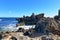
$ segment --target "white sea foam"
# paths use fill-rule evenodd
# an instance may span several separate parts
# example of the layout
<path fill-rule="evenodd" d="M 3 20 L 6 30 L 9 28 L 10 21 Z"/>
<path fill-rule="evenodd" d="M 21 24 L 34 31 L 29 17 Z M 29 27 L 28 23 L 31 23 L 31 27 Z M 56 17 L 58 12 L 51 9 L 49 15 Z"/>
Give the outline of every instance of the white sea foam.
<path fill-rule="evenodd" d="M 20 28 L 22 28 L 26 30 L 27 29 L 34 28 L 36 26 L 34 25 L 25 25 L 16 27 L 16 24 L 10 24 L 1 28 L 3 29 L 1 30 L 6 31 L 16 31 Z"/>
<path fill-rule="evenodd" d="M 1 30 L 6 31 L 16 31 L 18 29 L 14 26 L 17 26 L 14 24 L 10 24 L 1 28 L 3 29 Z"/>
<path fill-rule="evenodd" d="M 22 25 L 24 26 L 19 26 L 16 28 L 22 28 L 26 29 L 35 28 L 35 25 Z"/>

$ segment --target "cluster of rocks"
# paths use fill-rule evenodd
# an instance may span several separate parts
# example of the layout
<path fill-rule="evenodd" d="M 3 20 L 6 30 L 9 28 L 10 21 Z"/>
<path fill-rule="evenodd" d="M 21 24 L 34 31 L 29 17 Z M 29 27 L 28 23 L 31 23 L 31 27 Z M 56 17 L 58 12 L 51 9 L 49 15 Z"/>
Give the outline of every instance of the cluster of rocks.
<path fill-rule="evenodd" d="M 58 14 L 57 16 L 54 16 L 54 18 L 46 17 L 44 17 L 44 13 L 36 15 L 35 15 L 33 12 L 31 16 L 24 16 L 21 18 L 17 18 L 18 23 L 21 24 L 19 23 L 24 23 L 26 25 L 36 25 L 34 29 L 34 31 L 30 29 L 29 30 L 31 31 L 27 31 L 23 34 L 30 35 L 28 34 L 35 35 L 33 34 L 34 32 L 39 33 L 47 34 L 51 33 L 60 35 L 60 29 L 59 31 L 60 27 L 60 11 L 59 9 Z M 17 26 L 19 26 L 18 24 Z"/>
<path fill-rule="evenodd" d="M 23 18 L 17 18 L 15 19 L 19 22 L 17 23 L 20 23 L 20 25 L 26 24 L 24 25 L 36 25 L 36 23 L 40 20 L 38 19 L 44 18 L 44 14 L 43 13 L 41 14 L 35 15 L 33 12 L 31 16 L 23 16 Z M 18 27 L 18 24 L 17 25 Z"/>
<path fill-rule="evenodd" d="M 57 16 L 53 16 L 55 17 L 53 18 L 46 17 L 48 18 L 45 17 L 44 19 L 40 19 L 37 23 L 35 29 L 36 32 L 44 33 L 48 34 L 46 33 L 51 33 L 60 35 L 60 11 L 59 9 L 58 14 Z"/>

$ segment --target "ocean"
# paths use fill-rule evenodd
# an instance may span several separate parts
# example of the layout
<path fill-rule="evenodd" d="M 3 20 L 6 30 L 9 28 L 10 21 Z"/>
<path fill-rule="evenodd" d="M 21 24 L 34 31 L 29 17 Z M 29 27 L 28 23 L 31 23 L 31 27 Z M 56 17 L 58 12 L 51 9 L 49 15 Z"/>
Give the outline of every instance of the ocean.
<path fill-rule="evenodd" d="M 0 32 L 5 31 L 15 31 L 16 29 L 16 24 L 18 23 L 16 19 L 17 18 L 0 18 Z"/>
<path fill-rule="evenodd" d="M 0 32 L 4 32 L 8 31 L 12 32 L 10 31 L 16 31 L 20 28 L 28 29 L 33 28 L 35 28 L 35 25 L 24 25 L 16 27 L 16 24 L 19 22 L 15 19 L 17 18 L 0 18 Z"/>

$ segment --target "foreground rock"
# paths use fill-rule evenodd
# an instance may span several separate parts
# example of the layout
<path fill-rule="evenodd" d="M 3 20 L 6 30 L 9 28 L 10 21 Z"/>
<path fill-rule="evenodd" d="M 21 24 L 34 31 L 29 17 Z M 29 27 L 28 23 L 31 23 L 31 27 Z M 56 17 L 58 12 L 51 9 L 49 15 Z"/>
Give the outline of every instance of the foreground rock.
<path fill-rule="evenodd" d="M 21 24 L 26 25 L 36 25 L 34 29 L 34 32 L 31 31 L 33 30 L 28 29 L 32 32 L 26 31 L 27 34 L 33 34 L 33 36 L 35 32 L 38 33 L 47 34 L 51 33 L 55 34 L 60 35 L 60 29 L 59 31 L 60 27 L 60 11 L 59 9 L 58 14 L 57 16 L 54 16 L 54 18 L 44 17 L 44 13 L 36 15 L 35 15 L 33 12 L 31 16 L 24 16 L 21 18 L 17 18 L 18 23 L 17 26 L 23 25 Z M 18 25 L 18 24 L 19 24 L 20 25 Z"/>
<path fill-rule="evenodd" d="M 59 10 L 59 15 L 54 17 L 55 18 L 48 18 L 40 19 L 37 23 L 35 29 L 36 32 L 45 33 L 47 34 L 48 32 L 48 34 L 51 33 L 55 34 L 60 35 L 60 12 Z"/>
<path fill-rule="evenodd" d="M 27 36 L 23 35 L 23 32 L 10 32 L 10 33 L 6 35 L 6 34 L 7 33 L 3 34 L 7 36 L 1 39 L 4 40 L 46 40 L 44 39 L 50 40 L 48 39 L 58 40 L 56 39 L 60 40 L 60 36 L 52 34 L 46 35 L 42 35 L 35 37 L 32 38 L 32 37 Z M 37 33 L 36 35 L 38 35 Z M 35 35 L 34 34 L 34 36 L 35 36 Z"/>
<path fill-rule="evenodd" d="M 0 40 L 2 39 L 2 34 L 0 34 Z"/>

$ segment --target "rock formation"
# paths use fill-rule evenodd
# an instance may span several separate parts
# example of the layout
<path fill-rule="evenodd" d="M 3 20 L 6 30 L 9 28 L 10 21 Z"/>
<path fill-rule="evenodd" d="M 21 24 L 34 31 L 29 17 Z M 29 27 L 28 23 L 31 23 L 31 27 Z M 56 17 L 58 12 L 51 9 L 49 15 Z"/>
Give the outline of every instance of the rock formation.
<path fill-rule="evenodd" d="M 36 23 L 37 23 L 39 19 L 44 18 L 44 14 L 43 13 L 41 14 L 35 15 L 33 12 L 32 15 L 30 17 L 28 16 L 25 17 L 24 15 L 23 18 L 19 18 L 15 19 L 17 20 L 19 24 L 31 25 L 36 25 Z M 17 23 L 17 25 L 18 25 L 18 24 Z"/>
<path fill-rule="evenodd" d="M 25 35 L 28 34 L 29 35 L 35 33 L 33 32 L 39 33 L 43 33 L 43 34 L 47 33 L 45 34 L 49 33 L 47 34 L 51 33 L 60 35 L 60 29 L 59 31 L 60 27 L 60 11 L 59 9 L 58 14 L 57 16 L 54 16 L 54 18 L 44 17 L 44 13 L 36 15 L 35 15 L 33 12 L 31 16 L 23 16 L 23 18 L 19 18 L 17 19 L 19 24 L 24 22 L 26 26 L 27 25 L 36 25 L 34 29 L 34 31 L 33 31 L 29 29 L 31 31 L 27 31 L 24 33 Z"/>
<path fill-rule="evenodd" d="M 59 31 L 60 28 L 60 9 L 58 15 L 59 13 L 59 15 L 54 17 L 55 18 L 48 18 L 40 19 L 37 23 L 35 29 L 36 32 L 45 33 L 47 34 L 47 30 L 49 34 L 50 31 L 51 33 L 60 35 L 60 29 Z"/>

